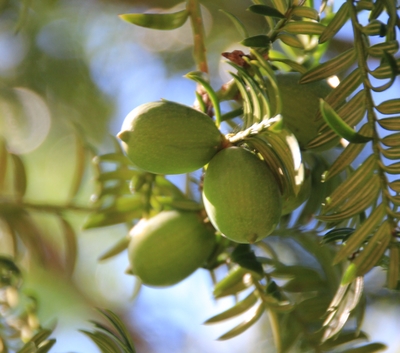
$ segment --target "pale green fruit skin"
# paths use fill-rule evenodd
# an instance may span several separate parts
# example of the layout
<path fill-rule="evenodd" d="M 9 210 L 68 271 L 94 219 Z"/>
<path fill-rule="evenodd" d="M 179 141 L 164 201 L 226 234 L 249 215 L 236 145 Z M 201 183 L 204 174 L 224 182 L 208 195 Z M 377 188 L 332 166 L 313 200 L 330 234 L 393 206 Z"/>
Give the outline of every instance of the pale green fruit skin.
<path fill-rule="evenodd" d="M 131 240 L 128 249 L 129 258 L 133 273 L 139 277 L 145 285 L 158 287 L 163 286 L 171 286 L 183 280 L 204 264 L 207 259 L 210 255 L 215 245 L 215 236 L 214 231 L 207 227 L 196 213 L 192 212 L 174 211 L 164 211 L 134 227 L 131 232 Z"/>
<path fill-rule="evenodd" d="M 276 227 L 280 219 L 282 208 L 281 195 L 276 180 L 266 163 L 262 161 L 252 153 L 240 147 L 229 147 L 219 152 L 210 162 L 205 173 L 203 185 L 203 201 L 208 217 L 216 229 L 229 239 L 239 243 L 254 243 L 269 235 Z"/>
<path fill-rule="evenodd" d="M 144 104 L 136 108 L 128 114 L 124 121 L 120 132 L 117 136 L 123 141 L 122 145 L 133 164 L 146 171 L 157 174 L 179 174 L 191 172 L 201 168 L 210 161 L 213 156 L 222 148 L 224 138 L 210 117 L 199 111 L 184 105 L 169 101 L 159 101 Z"/>
<path fill-rule="evenodd" d="M 313 139 L 318 136 L 318 131 L 325 123 L 322 117 L 319 113 L 320 98 L 324 98 L 332 91 L 332 87 L 324 80 L 303 84 L 299 84 L 301 73 L 291 72 L 289 73 L 277 73 L 276 77 L 282 103 L 282 115 L 284 123 L 296 137 L 302 150 L 305 150 L 308 143 Z M 321 151 L 329 149 L 338 144 L 339 138 L 329 143 L 318 148 Z M 271 101 L 272 110 L 274 111 L 275 107 L 275 102 Z"/>

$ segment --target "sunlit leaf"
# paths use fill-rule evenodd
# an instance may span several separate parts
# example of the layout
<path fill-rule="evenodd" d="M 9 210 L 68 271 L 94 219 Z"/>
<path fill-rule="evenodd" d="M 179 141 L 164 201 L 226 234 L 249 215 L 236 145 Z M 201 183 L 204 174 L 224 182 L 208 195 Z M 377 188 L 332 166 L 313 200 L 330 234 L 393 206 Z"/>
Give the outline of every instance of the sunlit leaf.
<path fill-rule="evenodd" d="M 324 180 L 326 181 L 338 174 L 342 172 L 346 167 L 352 163 L 357 156 L 361 153 L 365 146 L 366 145 L 360 144 L 356 144 L 350 143 L 344 150 L 336 159 L 335 161 L 324 175 Z"/>
<path fill-rule="evenodd" d="M 393 190 L 398 193 L 400 193 L 400 180 L 398 179 L 389 183 L 389 187 Z"/>
<path fill-rule="evenodd" d="M 287 45 L 295 48 L 304 49 L 304 45 L 301 41 L 297 36 L 286 33 L 281 33 L 276 37 L 279 39 L 284 43 Z"/>
<path fill-rule="evenodd" d="M 321 35 L 319 41 L 319 43 L 323 43 L 332 38 L 343 26 L 347 21 L 350 15 L 348 3 L 344 2 L 336 13 L 331 21 L 329 22 L 324 31 Z"/>
<path fill-rule="evenodd" d="M 395 131 L 399 131 L 400 129 L 400 116 L 396 117 L 379 119 L 378 122 L 380 126 L 387 130 Z"/>
<path fill-rule="evenodd" d="M 303 75 L 299 83 L 305 83 L 312 82 L 326 78 L 345 70 L 349 68 L 356 60 L 356 56 L 354 48 L 351 48 L 346 51 L 327 61 L 313 68 Z"/>
<path fill-rule="evenodd" d="M 214 286 L 213 294 L 215 298 L 219 298 L 235 294 L 249 287 L 253 284 L 253 280 L 254 274 L 258 280 L 259 279 L 259 275 L 249 270 L 239 266 L 236 266 L 220 281 Z"/>
<path fill-rule="evenodd" d="M 328 309 L 328 316 L 323 324 L 324 328 L 324 333 L 322 339 L 322 343 L 333 337 L 342 329 L 350 315 L 351 311 L 356 307 L 361 298 L 364 285 L 363 277 L 357 277 L 350 283 L 340 285 Z"/>
<path fill-rule="evenodd" d="M 389 147 L 396 147 L 400 145 L 400 133 L 393 133 L 395 134 L 388 135 L 381 139 L 380 142 Z"/>
<path fill-rule="evenodd" d="M 294 61 L 289 59 L 285 59 L 271 58 L 270 61 L 273 62 L 278 62 L 283 63 L 289 66 L 294 71 L 302 73 L 302 74 L 306 72 L 307 70 L 305 67 L 300 64 L 299 64 Z M 287 34 L 286 34 L 284 35 L 289 35 Z M 278 37 L 280 36 L 279 34 Z"/>
<path fill-rule="evenodd" d="M 380 226 L 375 232 L 375 233 L 361 252 L 352 263 L 355 265 L 357 271 L 357 275 L 362 276 L 375 266 L 381 258 L 385 251 L 391 239 L 391 232 L 390 225 L 388 221 L 384 221 Z"/>
<path fill-rule="evenodd" d="M 379 112 L 386 115 L 395 114 L 399 114 L 400 112 L 400 99 L 392 99 L 383 102 L 379 104 L 376 108 Z"/>
<path fill-rule="evenodd" d="M 394 147 L 396 148 L 383 149 L 385 148 L 380 148 L 380 152 L 382 153 L 384 157 L 388 159 L 395 160 L 400 159 L 400 147 Z"/>
<path fill-rule="evenodd" d="M 50 339 L 48 340 L 43 342 L 38 346 L 37 353 L 45 353 L 49 352 L 52 347 L 53 347 L 56 342 L 56 339 Z"/>
<path fill-rule="evenodd" d="M 374 170 L 375 162 L 374 156 L 369 156 L 359 168 L 339 186 L 336 189 L 329 197 L 324 208 L 324 213 L 328 212 L 338 206 L 347 198 L 351 196 L 353 192 L 362 186 L 365 182 L 369 180 Z"/>
<path fill-rule="evenodd" d="M 253 314 L 251 317 L 246 318 L 246 320 L 218 338 L 219 341 L 226 340 L 237 336 L 245 331 L 258 321 L 261 317 L 264 312 L 265 312 L 265 308 L 263 304 L 260 304 L 257 309 Z"/>
<path fill-rule="evenodd" d="M 351 72 L 351 73 L 341 80 L 339 85 L 334 89 L 325 97 L 325 101 L 331 105 L 334 109 L 338 109 L 340 105 L 344 103 L 347 97 L 357 89 L 362 83 L 362 79 L 359 68 L 357 68 Z M 354 104 L 361 101 L 365 98 L 365 91 L 361 90 L 346 104 Z M 363 103 L 361 106 L 365 112 L 365 107 Z M 356 108 L 360 108 L 358 105 Z"/>
<path fill-rule="evenodd" d="M 400 174 L 400 162 L 399 162 L 388 165 L 381 165 L 381 167 L 386 173 L 393 174 L 395 175 Z"/>
<path fill-rule="evenodd" d="M 296 34 L 298 34 L 319 35 L 323 33 L 326 27 L 320 23 L 316 22 L 304 21 L 298 21 L 294 22 L 290 22 L 283 26 L 281 30 L 279 31 L 285 31 L 289 33 Z"/>
<path fill-rule="evenodd" d="M 362 27 L 362 32 L 367 35 L 370 36 L 377 36 L 384 37 L 387 32 L 387 28 L 385 24 L 378 20 L 374 19 L 369 23 L 366 26 Z"/>
<path fill-rule="evenodd" d="M 385 214 L 385 209 L 383 205 L 384 204 L 380 204 L 361 225 L 355 231 L 348 239 L 345 244 L 345 245 L 341 247 L 339 251 L 336 255 L 334 259 L 334 265 L 340 262 L 351 255 L 358 250 L 365 240 L 371 233 L 381 222 Z"/>
<path fill-rule="evenodd" d="M 139 26 L 153 29 L 162 30 L 171 30 L 176 29 L 182 26 L 186 21 L 190 13 L 185 9 L 174 13 L 168 13 L 156 14 L 149 13 L 143 14 L 127 14 L 119 15 L 120 18 L 125 21 Z"/>
<path fill-rule="evenodd" d="M 384 42 L 377 44 L 374 45 L 368 48 L 368 53 L 373 57 L 375 57 L 379 58 L 384 57 L 385 53 L 386 52 L 390 54 L 395 54 L 399 49 L 399 42 L 396 40 L 391 40 L 393 41 Z"/>
<path fill-rule="evenodd" d="M 234 306 L 223 312 L 211 318 L 204 322 L 204 324 L 211 324 L 220 322 L 237 316 L 249 310 L 256 304 L 259 299 L 259 297 L 254 293 L 256 292 L 251 292 L 247 297 L 242 300 L 237 302 Z"/>
<path fill-rule="evenodd" d="M 256 14 L 257 14 L 270 17 L 281 18 L 285 18 L 285 15 L 283 14 L 279 11 L 276 8 L 264 5 L 252 5 L 247 9 L 250 11 Z"/>
<path fill-rule="evenodd" d="M 320 108 L 323 116 L 328 125 L 340 136 L 344 138 L 350 142 L 357 143 L 365 143 L 373 139 L 369 137 L 356 132 L 337 114 L 329 104 L 322 99 L 320 99 Z"/>
<path fill-rule="evenodd" d="M 374 70 L 370 72 L 372 76 L 378 79 L 383 79 L 390 78 L 396 75 L 398 71 L 399 69 L 400 71 L 400 59 L 395 59 L 395 63 L 382 62 L 380 66 L 379 66 Z M 393 63 L 394 65 L 395 70 L 393 70 Z"/>
<path fill-rule="evenodd" d="M 318 20 L 319 18 L 319 14 L 317 10 L 313 8 L 304 6 L 294 6 L 292 9 L 292 16 L 295 16 L 308 18 L 314 20 Z"/>
<path fill-rule="evenodd" d="M 271 0 L 272 5 L 281 13 L 285 14 L 287 10 L 287 4 L 286 0 Z"/>
<path fill-rule="evenodd" d="M 317 217 L 319 219 L 326 222 L 334 222 L 344 220 L 357 215 L 372 205 L 372 204 L 376 199 L 379 195 L 380 190 L 380 186 L 379 179 L 377 175 L 373 175 L 371 178 L 357 188 L 353 190 L 350 198 L 345 202 L 334 207 L 335 212 L 329 214 L 325 214 Z M 334 200 L 337 202 L 337 199 Z"/>

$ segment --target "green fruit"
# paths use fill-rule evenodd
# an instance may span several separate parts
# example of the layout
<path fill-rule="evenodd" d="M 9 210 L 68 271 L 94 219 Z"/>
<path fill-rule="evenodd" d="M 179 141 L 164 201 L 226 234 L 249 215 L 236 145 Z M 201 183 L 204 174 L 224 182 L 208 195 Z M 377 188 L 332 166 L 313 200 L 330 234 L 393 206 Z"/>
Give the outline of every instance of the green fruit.
<path fill-rule="evenodd" d="M 276 181 L 268 166 L 255 155 L 249 151 L 239 147 L 230 147 L 219 152 L 210 162 L 205 174 L 203 186 L 203 200 L 207 214 L 212 224 L 226 237 L 238 243 L 253 243 L 262 239 L 270 234 L 276 227 L 281 216 L 282 204 L 280 192 Z"/>
<path fill-rule="evenodd" d="M 207 227 L 197 213 L 192 212 L 174 211 L 163 211 L 150 219 L 140 221 L 131 231 L 131 239 L 128 250 L 130 263 L 132 268 L 132 272 L 140 278 L 144 284 L 151 286 L 168 286 L 176 284 L 190 275 L 204 263 L 210 255 L 215 245 L 215 238 L 214 231 Z"/>
<path fill-rule="evenodd" d="M 123 123 L 121 131 L 117 136 L 123 141 L 122 145 L 131 161 L 138 167 L 146 171 L 157 174 L 178 174 L 191 172 L 201 168 L 210 161 L 213 156 L 222 148 L 224 138 L 210 117 L 201 112 L 187 106 L 169 101 L 158 101 L 144 104 L 136 108 L 128 114 Z"/>
<path fill-rule="evenodd" d="M 300 147 L 304 150 L 310 141 L 317 137 L 321 128 L 326 124 L 319 112 L 320 98 L 324 98 L 332 91 L 332 87 L 324 80 L 303 84 L 299 84 L 301 73 L 291 72 L 289 73 L 277 73 L 276 77 L 282 103 L 282 116 L 285 124 L 292 132 L 296 137 L 299 143 Z M 319 150 L 326 150 L 335 146 L 339 141 L 339 137 L 335 137 L 334 139 L 319 147 Z M 275 109 L 275 103 L 272 99 L 271 103 L 272 111 Z"/>

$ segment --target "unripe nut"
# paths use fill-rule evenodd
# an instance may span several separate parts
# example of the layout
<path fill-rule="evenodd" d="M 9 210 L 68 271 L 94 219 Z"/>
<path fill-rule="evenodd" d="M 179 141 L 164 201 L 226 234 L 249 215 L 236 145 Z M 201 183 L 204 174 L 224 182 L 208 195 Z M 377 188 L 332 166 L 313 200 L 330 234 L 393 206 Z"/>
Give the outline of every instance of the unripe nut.
<path fill-rule="evenodd" d="M 139 277 L 145 285 L 152 286 L 171 286 L 183 280 L 204 264 L 213 251 L 215 244 L 215 235 L 212 227 L 208 228 L 197 213 L 172 210 L 170 211 L 164 211 L 147 220 L 142 220 L 130 231 L 131 239 L 128 249 L 129 258 L 133 273 Z"/>
<path fill-rule="evenodd" d="M 276 77 L 282 103 L 282 114 L 284 123 L 296 137 L 299 143 L 300 147 L 304 150 L 309 142 L 318 136 L 320 128 L 325 124 L 321 114 L 319 114 L 320 98 L 324 98 L 332 91 L 332 87 L 324 80 L 303 84 L 298 83 L 301 77 L 301 73 L 291 72 L 289 73 L 277 73 Z M 331 148 L 338 144 L 340 138 L 338 137 L 319 147 L 318 150 L 326 150 Z M 273 112 L 275 108 L 275 103 L 272 99 L 271 106 Z"/>
<path fill-rule="evenodd" d="M 157 174 L 179 174 L 191 172 L 201 168 L 208 163 L 211 159 L 223 146 L 225 139 L 209 116 L 188 106 L 169 101 L 158 101 L 141 105 L 130 112 L 124 120 L 121 131 L 117 136 L 122 140 L 122 145 L 133 164 L 146 171 Z"/>
<path fill-rule="evenodd" d="M 277 182 L 267 164 L 251 152 L 241 147 L 229 147 L 219 152 L 210 162 L 205 173 L 203 187 L 203 201 L 208 216 L 212 224 L 227 238 L 239 243 L 254 243 L 269 235 L 276 227 L 280 219 L 282 208 L 282 201 L 280 192 Z"/>

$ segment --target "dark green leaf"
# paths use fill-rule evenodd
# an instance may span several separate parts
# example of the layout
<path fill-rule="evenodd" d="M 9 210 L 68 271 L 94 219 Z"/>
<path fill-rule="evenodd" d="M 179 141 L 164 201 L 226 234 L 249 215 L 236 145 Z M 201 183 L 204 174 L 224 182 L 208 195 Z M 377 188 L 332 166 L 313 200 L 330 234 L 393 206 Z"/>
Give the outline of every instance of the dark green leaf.
<path fill-rule="evenodd" d="M 351 128 L 332 108 L 329 104 L 322 99 L 320 99 L 320 107 L 323 117 L 329 126 L 340 136 L 353 143 L 365 143 L 373 139 L 372 138 L 358 133 Z"/>
<path fill-rule="evenodd" d="M 135 353 L 136 351 L 132 340 L 130 334 L 125 325 L 116 314 L 109 310 L 103 309 L 98 309 L 99 312 L 108 320 L 121 336 L 122 340 L 130 353 Z"/>
<path fill-rule="evenodd" d="M 270 17 L 281 18 L 285 18 L 285 15 L 278 11 L 276 8 L 264 5 L 252 5 L 247 9 L 250 11 L 256 14 L 257 14 Z"/>
<path fill-rule="evenodd" d="M 368 341 L 369 337 L 363 332 L 352 331 L 348 332 L 342 331 L 339 335 L 339 336 L 325 342 L 320 346 L 324 350 L 329 350 L 334 349 L 342 345 L 344 345 L 353 342 L 355 343 L 361 341 Z"/>
<path fill-rule="evenodd" d="M 264 35 L 257 35 L 255 36 L 254 36 L 246 38 L 240 42 L 243 45 L 249 47 L 258 47 L 267 48 L 270 46 L 271 42 L 270 38 L 268 36 Z"/>
<path fill-rule="evenodd" d="M 339 229 L 334 229 L 326 233 L 323 238 L 322 243 L 327 243 L 339 241 L 345 242 L 355 231 L 355 228 L 337 228 Z"/>
<path fill-rule="evenodd" d="M 370 343 L 372 344 L 368 344 L 361 347 L 347 349 L 342 352 L 343 353 L 376 353 L 381 352 L 387 350 L 388 347 L 384 344 L 380 343 Z"/>
<path fill-rule="evenodd" d="M 130 23 L 143 27 L 160 30 L 172 30 L 181 27 L 186 21 L 190 13 L 185 9 L 174 13 L 152 14 L 148 13 L 144 14 L 125 14 L 118 16 L 123 20 Z"/>
<path fill-rule="evenodd" d="M 347 21 L 350 15 L 348 3 L 344 2 L 336 13 L 332 20 L 330 21 L 321 35 L 319 41 L 319 43 L 323 43 L 332 38 L 343 26 Z"/>
<path fill-rule="evenodd" d="M 281 31 L 285 31 L 289 33 L 296 34 L 298 34 L 319 35 L 323 33 L 326 27 L 320 23 L 316 22 L 304 21 L 298 21 L 294 22 L 290 22 L 286 24 L 286 25 L 282 27 Z"/>
<path fill-rule="evenodd" d="M 81 332 L 88 336 L 97 346 L 100 349 L 101 353 L 120 353 L 122 352 L 118 344 L 110 337 L 106 334 L 101 332 L 95 332 L 93 333 L 88 331 L 82 330 L 79 331 Z"/>

